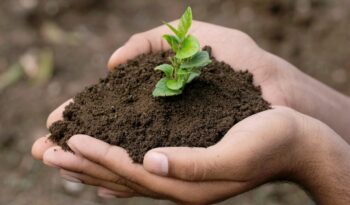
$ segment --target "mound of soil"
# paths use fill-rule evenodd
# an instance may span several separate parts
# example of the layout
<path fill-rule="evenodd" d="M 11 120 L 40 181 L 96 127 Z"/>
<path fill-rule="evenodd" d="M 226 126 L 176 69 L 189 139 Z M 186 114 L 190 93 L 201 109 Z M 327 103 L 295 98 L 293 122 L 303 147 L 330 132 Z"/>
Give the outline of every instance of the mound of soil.
<path fill-rule="evenodd" d="M 223 62 L 219 62 L 212 58 L 213 62 L 204 68 L 201 76 L 186 86 L 182 95 L 173 97 L 159 98 L 153 98 L 152 92 L 157 82 L 163 74 L 153 70 L 157 65 L 168 62 L 167 57 L 171 54 L 168 52 L 142 55 L 124 64 L 120 65 L 105 78 L 100 79 L 99 83 L 88 87 L 74 97 L 74 102 L 67 106 L 63 114 L 65 120 L 56 122 L 50 127 L 51 134 L 50 139 L 65 149 L 70 150 L 66 142 L 73 134 L 86 134 L 111 144 L 119 146 L 127 150 L 133 160 L 138 163 L 142 163 L 144 154 L 152 148 L 170 146 L 209 147 L 218 142 L 233 125 L 247 117 L 261 111 L 269 109 L 269 103 L 262 98 L 260 88 L 253 85 L 253 75 L 246 71 L 235 71 L 228 65 Z"/>

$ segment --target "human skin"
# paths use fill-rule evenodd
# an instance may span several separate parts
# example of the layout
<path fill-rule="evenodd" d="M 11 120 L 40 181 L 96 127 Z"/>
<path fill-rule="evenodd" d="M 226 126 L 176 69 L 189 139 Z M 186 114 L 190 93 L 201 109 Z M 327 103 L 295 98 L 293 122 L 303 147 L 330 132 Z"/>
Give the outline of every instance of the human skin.
<path fill-rule="evenodd" d="M 256 114 L 243 120 L 230 129 L 223 139 L 215 145 L 208 148 L 191 148 L 185 147 L 157 148 L 148 152 L 145 157 L 143 165 L 133 163 L 125 150 L 119 147 L 110 145 L 104 142 L 86 135 L 75 135 L 67 143 L 75 153 L 66 152 L 56 145 L 47 149 L 43 155 L 43 160 L 45 164 L 63 169 L 61 176 L 69 180 L 100 186 L 99 194 L 103 197 L 128 197 L 140 195 L 149 197 L 169 199 L 181 204 L 207 204 L 220 201 L 252 189 L 269 181 L 279 179 L 283 180 L 287 179 L 298 184 L 308 191 L 317 203 L 327 205 L 331 204 L 344 205 L 350 203 L 350 174 L 350 147 L 346 142 L 324 123 L 285 107 L 273 107 L 273 109 Z"/>
<path fill-rule="evenodd" d="M 224 61 L 230 65 L 236 70 L 249 70 L 254 76 L 254 82 L 262 88 L 264 98 L 274 105 L 282 105 L 290 107 L 302 113 L 309 115 L 326 123 L 348 142 L 350 142 L 350 126 L 347 125 L 350 120 L 350 98 L 338 92 L 303 73 L 294 66 L 283 59 L 266 51 L 261 48 L 246 34 L 238 30 L 223 27 L 198 21 L 194 21 L 190 33 L 198 38 L 201 45 L 211 45 L 213 54 L 217 60 Z M 119 64 L 126 62 L 127 59 L 131 59 L 143 53 L 147 53 L 168 50 L 169 46 L 162 38 L 163 34 L 169 33 L 169 29 L 163 25 L 159 27 L 142 33 L 133 35 L 127 43 L 116 51 L 111 57 L 108 64 L 108 68 L 112 70 Z M 176 25 L 177 21 L 171 24 Z"/>
<path fill-rule="evenodd" d="M 277 108 L 264 114 L 265 121 L 260 126 L 266 129 L 259 132 L 246 131 L 250 135 L 245 137 L 252 140 L 244 141 L 244 132 L 234 132 L 240 127 L 251 126 L 251 130 L 256 131 L 259 124 L 260 114 L 243 121 L 232 128 L 230 132 L 216 145 L 207 149 L 201 148 L 192 149 L 186 148 L 164 148 L 152 150 L 145 156 L 144 165 L 132 164 L 125 151 L 118 147 L 109 146 L 102 142 L 87 136 L 73 136 L 68 143 L 77 154 L 66 153 L 48 141 L 46 137 L 38 139 L 33 146 L 32 150 L 34 157 L 43 160 L 46 164 L 60 168 L 63 176 L 70 180 L 79 180 L 85 183 L 107 188 L 98 190 L 101 196 L 109 196 L 128 197 L 136 195 L 141 195 L 159 198 L 169 198 L 175 201 L 193 203 L 205 203 L 221 200 L 241 193 L 277 177 L 282 178 L 287 175 L 310 191 L 316 199 L 324 204 L 334 203 L 331 193 L 330 188 L 344 190 L 347 186 L 340 186 L 338 182 L 330 178 L 330 176 L 342 176 L 343 172 L 350 169 L 343 164 L 348 158 L 348 144 L 343 140 L 349 141 L 349 126 L 345 126 L 349 119 L 349 99 L 297 70 L 294 66 L 258 47 L 250 37 L 239 31 L 200 22 L 195 22 L 192 27 L 191 33 L 197 37 L 202 45 L 211 45 L 214 56 L 219 60 L 223 60 L 235 69 L 247 69 L 254 74 L 254 82 L 262 87 L 263 97 L 273 105 L 281 105 L 288 106 L 319 119 L 325 122 L 342 135 L 343 139 L 324 124 L 289 109 L 283 108 Z M 156 52 L 169 49 L 165 41 L 160 41 L 161 35 L 169 31 L 163 26 L 146 32 L 135 35 L 122 47 L 112 55 L 108 65 L 111 70 L 117 65 L 142 53 Z M 48 125 L 55 121 L 62 119 L 63 104 L 49 116 Z M 282 125 L 272 118 L 279 118 L 280 114 L 294 120 L 289 121 Z M 108 159 L 102 152 L 107 147 L 115 152 L 113 158 Z M 237 147 L 241 152 L 234 155 L 229 152 L 225 153 L 226 147 Z M 77 141 L 84 145 L 91 143 L 90 151 L 100 158 L 88 155 L 88 146 L 81 148 Z M 325 164 L 339 169 L 321 171 Z M 313 129 L 307 129 L 307 124 L 319 124 Z M 168 158 L 168 166 L 158 164 Z M 274 160 L 274 155 L 288 157 Z M 332 155 L 341 157 L 327 161 Z M 318 198 L 322 195 L 331 195 L 327 198 Z M 218 158 L 205 158 L 211 155 L 220 157 Z M 312 132 L 321 133 L 316 138 Z M 280 132 L 269 133 L 277 128 Z M 305 140 L 300 139 L 319 139 L 319 141 Z M 332 153 L 333 148 L 340 153 Z M 167 173 L 167 177 L 157 177 Z M 298 129 L 289 131 L 297 125 Z M 319 130 L 329 131 L 323 134 Z M 320 179 L 324 175 L 328 180 Z M 312 172 L 308 170 L 316 170 L 319 172 Z M 191 193 L 191 199 L 186 194 Z M 168 167 L 168 172 L 163 171 Z M 316 187 L 315 182 L 320 183 Z"/>

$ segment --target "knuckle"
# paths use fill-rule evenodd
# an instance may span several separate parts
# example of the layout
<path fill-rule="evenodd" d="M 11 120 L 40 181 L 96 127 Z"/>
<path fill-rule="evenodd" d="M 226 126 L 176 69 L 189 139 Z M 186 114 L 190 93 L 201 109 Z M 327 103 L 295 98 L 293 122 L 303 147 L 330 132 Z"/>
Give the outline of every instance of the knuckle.
<path fill-rule="evenodd" d="M 265 51 L 262 51 L 263 61 L 267 62 L 261 67 L 263 67 L 265 72 L 267 76 L 267 77 L 271 77 L 276 75 L 278 73 L 279 69 L 278 67 L 274 65 L 273 60 L 271 55 Z"/>
<path fill-rule="evenodd" d="M 132 35 L 129 39 L 129 41 L 133 41 L 142 40 L 144 39 L 144 37 L 143 33 L 136 33 Z"/>
<path fill-rule="evenodd" d="M 129 186 L 135 186 L 133 185 L 137 184 L 135 178 L 132 176 L 123 176 L 122 179 L 123 177 L 123 181 L 124 185 Z"/>
<path fill-rule="evenodd" d="M 195 161 L 191 161 L 186 168 L 185 170 L 184 168 L 180 174 L 182 177 L 183 178 L 187 179 L 185 180 L 191 180 L 189 181 L 195 180 L 197 172 L 198 172 L 197 169 L 197 163 Z"/>
<path fill-rule="evenodd" d="M 122 186 L 123 185 L 130 188 L 135 189 L 137 189 L 137 186 L 131 181 L 125 179 L 124 178 L 123 182 Z"/>
<path fill-rule="evenodd" d="M 243 41 L 253 43 L 255 44 L 255 42 L 251 36 L 244 32 L 239 30 L 234 30 L 234 33 L 235 37 L 241 39 Z"/>
<path fill-rule="evenodd" d="M 298 129 L 298 120 L 299 116 L 297 112 L 290 108 L 286 107 L 281 107 L 275 112 L 275 116 L 274 119 L 276 122 L 276 124 L 280 129 L 285 131 L 285 133 L 289 133 L 288 131 L 292 132 L 291 133 Z"/>
<path fill-rule="evenodd" d="M 123 185 L 127 185 L 127 180 L 121 177 L 115 177 L 112 182 L 116 184 Z"/>
<path fill-rule="evenodd" d="M 199 162 L 195 161 L 197 160 L 193 160 L 189 162 L 186 169 L 183 169 L 182 173 L 180 175 L 187 180 L 193 181 L 196 180 L 201 180 L 205 178 L 205 171 L 202 169 L 200 169 Z"/>
<path fill-rule="evenodd" d="M 116 175 L 112 181 L 113 183 L 125 186 L 135 190 L 138 189 L 138 185 L 132 180 L 134 179 L 128 176 L 120 176 L 118 175 L 117 177 Z"/>
<path fill-rule="evenodd" d="M 256 70 L 259 69 L 260 71 L 259 75 L 260 77 L 259 82 L 257 83 L 262 84 L 266 84 L 271 82 L 276 79 L 275 78 L 277 71 L 277 69 L 275 67 L 271 66 L 267 66 L 263 65 L 263 66 L 257 68 Z"/>
<path fill-rule="evenodd" d="M 110 145 L 106 145 L 106 147 L 102 153 L 100 158 L 99 156 L 98 158 L 97 163 L 102 165 L 106 163 L 106 160 L 109 160 L 113 155 L 111 154 L 112 150 L 113 147 Z"/>
<path fill-rule="evenodd" d="M 294 121 L 297 114 L 296 111 L 288 107 L 283 107 L 285 106 L 281 107 L 280 107 L 276 113 L 276 117 L 284 123 L 290 123 Z"/>
<path fill-rule="evenodd" d="M 90 168 L 87 163 L 87 160 L 85 159 L 81 159 L 74 165 L 76 166 L 76 170 L 74 170 L 78 173 L 83 174 L 88 174 L 88 171 Z"/>
<path fill-rule="evenodd" d="M 278 77 L 279 71 L 280 71 L 278 65 L 276 65 L 276 61 L 274 56 L 264 50 L 259 48 L 256 53 L 256 57 L 255 62 L 259 62 L 258 63 L 253 69 L 254 73 L 259 76 L 256 83 L 261 84 L 275 82 L 277 81 L 276 77 Z"/>

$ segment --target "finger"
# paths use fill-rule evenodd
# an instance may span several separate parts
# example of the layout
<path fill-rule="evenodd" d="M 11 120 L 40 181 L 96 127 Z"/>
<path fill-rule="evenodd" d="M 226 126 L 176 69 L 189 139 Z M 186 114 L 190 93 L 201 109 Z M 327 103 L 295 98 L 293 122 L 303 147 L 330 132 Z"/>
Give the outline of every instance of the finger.
<path fill-rule="evenodd" d="M 79 153 L 81 155 L 85 158 L 98 164 L 113 172 L 122 178 L 120 183 L 124 184 L 129 187 L 141 194 L 147 196 L 154 198 L 163 198 L 163 196 L 157 193 L 152 191 L 136 182 L 133 177 L 130 173 L 136 169 L 143 168 L 139 164 L 135 164 L 131 159 L 126 151 L 120 147 L 112 146 L 100 140 L 91 137 L 86 135 L 74 135 L 67 142 L 69 146 L 75 153 Z M 110 147 L 117 149 L 112 152 L 108 151 Z M 106 166 L 108 164 L 111 166 Z M 90 151 L 93 150 L 93 152 Z"/>
<path fill-rule="evenodd" d="M 156 194 L 145 188 L 126 179 L 104 167 L 87 159 L 80 154 L 79 150 L 75 149 L 73 146 L 71 147 L 75 154 L 62 150 L 62 147 L 55 146 L 47 150 L 44 154 L 43 160 L 46 165 L 58 168 L 62 168 L 70 171 L 79 173 L 87 175 L 102 180 L 111 182 L 129 187 L 139 193 L 143 195 L 150 196 L 156 196 Z"/>
<path fill-rule="evenodd" d="M 221 141 L 211 147 L 205 148 L 173 147 L 158 148 L 151 150 L 146 154 L 143 162 L 145 169 L 152 173 L 162 176 L 168 176 L 184 180 L 195 181 L 230 179 L 236 181 L 247 181 L 252 180 L 248 173 L 252 173 L 252 170 L 263 169 L 259 172 L 267 177 L 279 171 L 279 169 L 272 169 L 283 155 L 278 155 L 271 157 L 274 153 L 283 153 L 289 136 L 298 129 L 293 124 L 290 115 L 286 114 L 285 108 L 276 108 L 276 109 L 265 111 L 249 117 L 240 122 L 230 129 Z M 266 163 L 259 163 L 263 161 Z"/>
<path fill-rule="evenodd" d="M 31 152 L 34 158 L 38 160 L 42 160 L 43 159 L 43 155 L 47 149 L 49 149 L 51 147 L 56 146 L 52 141 L 48 139 L 49 135 L 49 134 L 44 137 L 42 137 L 36 140 L 33 145 L 32 148 Z"/>
<path fill-rule="evenodd" d="M 195 183 L 187 181 L 183 181 L 172 178 L 167 178 L 155 175 L 148 172 L 141 165 L 133 163 L 125 150 L 119 147 L 110 145 L 97 139 L 84 135 L 76 135 L 71 137 L 68 143 L 71 148 L 74 147 L 74 149 L 79 151 L 84 157 L 101 165 L 117 173 L 129 181 L 136 183 L 150 190 L 155 193 L 157 193 L 156 198 L 170 197 L 182 201 L 187 199 L 185 196 L 186 193 L 191 193 L 191 197 L 195 200 L 197 200 L 208 197 L 209 199 L 209 193 L 214 193 L 219 196 L 228 196 L 228 193 L 241 193 L 242 191 L 247 189 L 248 183 L 244 182 L 220 182 L 222 181 L 214 182 L 197 182 Z"/>
<path fill-rule="evenodd" d="M 161 26 L 154 29 L 144 32 L 133 35 L 126 43 L 126 44 L 121 47 L 114 52 L 110 58 L 108 63 L 108 67 L 111 71 L 119 64 L 125 63 L 129 60 L 134 58 L 139 55 L 146 53 L 152 53 L 166 50 L 170 48 L 168 44 L 162 39 L 162 35 L 168 32 L 166 26 Z M 175 21 L 170 24 L 176 23 Z"/>
<path fill-rule="evenodd" d="M 126 172 L 132 171 L 132 169 L 137 167 L 141 165 L 139 165 L 134 163 L 125 150 L 119 147 L 111 145 L 95 138 L 86 135 L 82 135 L 78 134 L 80 135 L 75 135 L 70 138 L 67 143 L 71 149 L 80 153 L 83 157 L 88 159 L 96 163 L 101 165 L 105 165 L 109 163 L 111 166 L 122 167 L 125 165 L 130 165 L 126 166 L 131 170 L 122 170 Z M 114 160 L 111 162 L 111 151 L 113 151 L 114 156 Z M 122 172 L 117 174 L 124 175 L 128 175 Z M 90 149 L 94 152 L 88 150 Z"/>
<path fill-rule="evenodd" d="M 204 148 L 176 147 L 161 148 L 157 148 L 150 151 L 145 155 L 143 163 L 145 169 L 150 172 L 162 176 L 167 176 L 190 181 L 201 181 L 215 179 L 220 176 L 221 172 L 225 165 L 224 165 L 226 158 L 224 151 L 220 150 L 213 146 L 214 147 Z"/>
<path fill-rule="evenodd" d="M 181 200 L 188 200 L 185 196 L 191 193 L 191 200 L 213 200 L 213 195 L 226 197 L 229 194 L 239 194 L 260 184 L 271 175 L 264 173 L 274 171 L 274 159 L 271 160 L 271 152 L 267 153 L 268 156 L 261 156 L 266 154 L 266 150 L 270 149 L 275 150 L 275 146 L 280 147 L 280 143 L 285 146 L 285 140 L 278 141 L 286 131 L 295 129 L 290 123 L 285 124 L 286 118 L 288 123 L 289 115 L 286 115 L 278 109 L 272 109 L 248 118 L 234 126 L 217 145 L 210 147 L 212 154 L 203 155 L 203 159 L 197 160 L 208 160 L 215 165 L 207 167 L 203 161 L 198 165 L 204 165 L 205 172 L 198 175 L 208 176 L 206 179 L 212 178 L 216 180 L 201 182 L 193 182 L 155 175 L 145 170 L 141 165 L 133 163 L 125 150 L 119 147 L 110 145 L 100 140 L 84 135 L 76 135 L 70 138 L 68 142 L 69 146 L 77 150 L 86 158 L 100 164 L 125 178 L 159 194 Z M 190 170 L 195 170 L 192 174 L 201 172 L 195 171 L 202 168 L 195 163 L 191 163 L 195 165 Z M 259 170 L 257 175 L 250 175 L 255 170 Z M 232 182 L 225 182 L 228 178 Z M 273 127 L 267 127 L 272 123 Z M 201 154 L 195 154 L 192 156 L 197 156 Z M 271 136 L 276 139 L 271 140 Z M 191 154 L 186 156 L 191 158 Z M 168 164 L 170 169 L 172 164 Z"/>
<path fill-rule="evenodd" d="M 47 128 L 48 128 L 55 122 L 61 120 L 63 120 L 63 112 L 66 106 L 70 104 L 72 101 L 73 103 L 73 99 L 70 99 L 68 100 L 62 104 L 52 112 L 50 114 L 48 117 L 46 124 Z"/>
<path fill-rule="evenodd" d="M 135 194 L 120 191 L 116 191 L 112 189 L 112 190 L 108 188 L 102 187 L 98 187 L 97 191 L 98 195 L 99 196 L 103 198 L 128 198 L 133 197 L 138 195 L 133 195 Z"/>
<path fill-rule="evenodd" d="M 137 194 L 136 192 L 128 187 L 108 181 L 107 181 L 92 177 L 88 175 L 75 172 L 72 172 L 67 170 L 61 169 L 60 172 L 61 177 L 69 181 L 80 183 L 82 183 L 94 186 L 100 186 L 105 187 L 114 191 L 123 193 L 128 196 L 130 197 L 132 196 L 136 196 Z"/>
<path fill-rule="evenodd" d="M 55 146 L 50 148 L 44 153 L 43 160 L 46 165 L 55 167 L 59 167 L 70 171 L 88 175 L 102 180 L 109 181 L 116 183 L 120 183 L 122 181 L 121 177 L 117 175 L 105 168 L 82 157 L 77 154 L 72 154 L 74 153 L 62 150 L 62 148 L 58 146 Z"/>

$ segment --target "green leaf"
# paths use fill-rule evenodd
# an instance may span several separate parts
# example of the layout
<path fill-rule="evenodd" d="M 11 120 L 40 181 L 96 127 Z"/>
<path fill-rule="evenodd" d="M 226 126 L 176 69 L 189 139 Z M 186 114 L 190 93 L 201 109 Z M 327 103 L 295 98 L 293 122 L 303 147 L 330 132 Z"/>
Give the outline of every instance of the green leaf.
<path fill-rule="evenodd" d="M 186 69 L 181 68 L 177 71 L 177 75 L 188 75 L 189 73 L 190 72 Z"/>
<path fill-rule="evenodd" d="M 178 76 L 176 77 L 180 79 L 184 82 L 182 83 L 185 84 L 187 83 L 187 80 L 191 72 L 192 71 L 186 70 L 188 69 L 179 68 L 176 74 Z"/>
<path fill-rule="evenodd" d="M 156 85 L 156 86 L 152 94 L 154 97 L 158 97 L 163 96 L 161 97 L 169 96 L 173 96 L 178 95 L 182 93 L 182 90 L 173 90 L 169 89 L 166 85 L 166 82 L 167 78 L 163 78 L 161 79 L 160 79 Z"/>
<path fill-rule="evenodd" d="M 193 36 L 187 34 L 192 24 L 192 11 L 189 6 L 181 17 L 177 28 L 175 28 L 167 22 L 162 22 L 176 35 L 172 35 L 166 34 L 162 37 L 167 41 L 171 48 L 175 53 L 175 57 L 171 57 L 170 60 L 172 65 L 168 64 L 163 64 L 156 67 L 155 70 L 160 70 L 164 72 L 166 77 L 159 80 L 152 94 L 156 97 L 161 96 L 172 96 L 181 94 L 183 90 L 185 85 L 190 82 L 201 74 L 200 68 L 207 65 L 211 62 L 209 55 L 206 51 L 200 51 L 200 46 L 198 40 Z"/>
<path fill-rule="evenodd" d="M 166 81 L 166 85 L 169 89 L 174 90 L 179 90 L 184 86 L 184 82 L 183 78 L 180 78 L 176 79 L 167 79 Z"/>
<path fill-rule="evenodd" d="M 191 57 L 195 54 L 200 50 L 200 46 L 198 41 L 194 36 L 190 35 L 186 37 L 182 44 L 182 47 L 179 48 L 176 54 L 176 58 L 181 59 L 183 59 Z"/>
<path fill-rule="evenodd" d="M 203 67 L 211 63 L 211 61 L 209 57 L 209 55 L 207 51 L 201 51 L 197 53 L 191 58 L 181 65 L 181 68 L 190 68 L 199 67 Z"/>
<path fill-rule="evenodd" d="M 180 21 L 178 25 L 177 32 L 178 30 L 178 37 L 181 39 L 183 39 L 186 35 L 188 31 L 191 26 L 192 22 L 192 11 L 190 7 L 187 7 L 187 8 L 183 15 L 181 16 Z"/>
<path fill-rule="evenodd" d="M 174 52 L 177 52 L 179 45 L 179 41 L 177 37 L 173 35 L 172 35 L 167 34 L 163 35 L 163 37 L 168 43 Z"/>
<path fill-rule="evenodd" d="M 176 36 L 179 36 L 179 31 L 171 25 L 168 23 L 164 21 L 163 20 L 163 24 L 164 24 L 172 31 L 174 31 L 172 32 L 176 34 Z"/>
<path fill-rule="evenodd" d="M 201 72 L 199 71 L 194 71 L 196 72 L 191 72 L 189 76 L 189 78 L 188 78 L 186 83 L 189 83 L 194 79 L 200 76 Z"/>
<path fill-rule="evenodd" d="M 164 72 L 167 78 L 171 78 L 174 70 L 173 66 L 168 64 L 162 64 L 154 68 L 154 70 L 159 70 Z"/>

